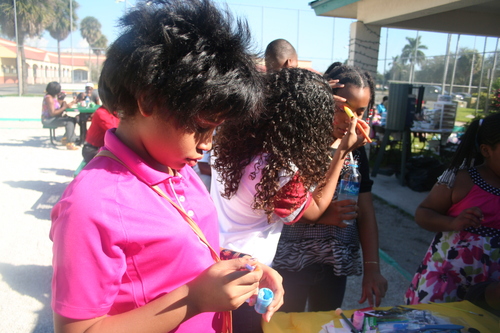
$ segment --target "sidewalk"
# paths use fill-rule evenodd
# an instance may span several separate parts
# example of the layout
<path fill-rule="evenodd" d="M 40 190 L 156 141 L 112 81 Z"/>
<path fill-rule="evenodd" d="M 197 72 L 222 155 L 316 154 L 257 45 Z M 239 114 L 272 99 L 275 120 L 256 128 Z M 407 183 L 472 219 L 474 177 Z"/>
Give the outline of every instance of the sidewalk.
<path fill-rule="evenodd" d="M 73 178 L 73 173 L 82 160 L 81 150 L 69 151 L 62 146 L 51 146 L 49 138 L 49 130 L 41 128 L 40 113 L 42 97 L 0 97 L 0 190 L 3 195 L 0 205 L 2 216 L 0 220 L 0 300 L 0 332 L 34 332 L 39 333 L 52 332 L 52 314 L 50 306 L 50 292 L 52 244 L 48 237 L 50 226 L 50 210 L 59 199 L 66 186 Z M 400 185 L 395 177 L 378 175 L 374 180 L 373 194 L 394 206 L 402 209 L 412 215 L 416 207 L 428 193 L 418 193 Z M 381 264 L 382 273 L 389 281 L 389 293 L 383 301 L 383 307 L 402 304 L 402 294 L 409 284 L 405 271 L 411 273 L 413 263 L 403 270 L 400 266 L 404 264 L 385 259 Z M 360 289 L 361 277 L 349 278 L 343 309 L 359 308 Z M 386 217 L 387 205 L 378 204 L 375 209 Z M 384 231 L 391 228 L 382 218 L 376 217 Z M 383 242 L 395 243 L 398 239 L 388 235 Z M 419 260 L 423 254 L 417 250 L 413 260 Z M 56 134 L 60 138 L 64 130 L 60 129 Z M 395 217 L 400 223 L 402 217 Z M 405 224 L 414 224 L 411 220 Z"/>
<path fill-rule="evenodd" d="M 414 217 L 417 206 L 422 202 L 429 192 L 416 192 L 410 189 L 409 187 L 401 185 L 399 180 L 394 176 L 387 176 L 379 174 L 375 177 L 371 177 L 374 182 L 372 193 L 383 200 L 403 210 Z"/>
<path fill-rule="evenodd" d="M 52 245 L 48 237 L 50 226 L 50 210 L 72 178 L 73 172 L 82 159 L 81 151 L 68 151 L 64 146 L 51 146 L 49 138 L 49 129 L 43 129 L 40 120 L 42 97 L 0 97 L 0 192 L 2 196 L 0 207 L 2 214 L 0 221 L 0 312 L 0 332 L 52 332 L 52 313 L 50 309 L 50 293 Z M 55 133 L 60 137 L 65 129 L 61 129 Z"/>

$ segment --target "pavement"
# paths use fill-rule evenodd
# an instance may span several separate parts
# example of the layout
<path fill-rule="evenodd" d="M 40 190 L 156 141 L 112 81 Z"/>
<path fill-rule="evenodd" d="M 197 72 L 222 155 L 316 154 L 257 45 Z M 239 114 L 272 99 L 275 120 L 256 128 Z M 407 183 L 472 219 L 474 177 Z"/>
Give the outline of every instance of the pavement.
<path fill-rule="evenodd" d="M 50 213 L 51 209 L 73 177 L 73 173 L 82 160 L 81 150 L 71 151 L 60 145 L 54 146 L 50 143 L 48 129 L 43 129 L 40 120 L 42 96 L 30 97 L 0 97 L 0 192 L 2 196 L 0 203 L 0 298 L 0 332 L 34 332 L 39 333 L 52 332 L 52 313 L 50 308 L 51 252 L 52 244 L 48 237 L 50 226 Z M 395 177 L 379 175 L 374 179 L 375 208 L 381 233 L 380 240 L 383 257 L 381 264 L 382 272 L 389 282 L 389 291 L 381 306 L 401 305 L 404 291 L 408 286 L 408 281 L 430 240 L 429 235 L 424 233 L 420 238 L 415 240 L 415 249 L 411 249 L 413 238 L 401 243 L 402 231 L 414 235 L 422 231 L 411 220 L 416 208 L 426 195 L 401 186 Z M 349 279 L 343 309 L 359 308 L 358 300 L 360 295 L 360 277 Z M 60 139 L 65 129 L 56 129 L 56 136 Z"/>

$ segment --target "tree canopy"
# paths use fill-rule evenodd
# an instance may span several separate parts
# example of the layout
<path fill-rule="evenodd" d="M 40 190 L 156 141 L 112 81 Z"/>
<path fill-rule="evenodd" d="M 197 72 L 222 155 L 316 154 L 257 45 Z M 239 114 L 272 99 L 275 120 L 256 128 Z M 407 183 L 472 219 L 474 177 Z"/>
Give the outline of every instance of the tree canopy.
<path fill-rule="evenodd" d="M 27 79 L 28 75 L 24 47 L 25 38 L 33 38 L 40 37 L 46 28 L 56 17 L 56 13 L 54 12 L 55 0 L 47 0 L 43 1 L 35 0 L 15 0 L 17 21 L 17 33 L 18 43 L 21 53 L 21 62 L 22 82 L 20 94 L 24 94 L 27 87 Z M 14 2 L 11 0 L 0 0 L 0 26 L 4 34 L 13 40 L 16 36 L 14 10 Z"/>

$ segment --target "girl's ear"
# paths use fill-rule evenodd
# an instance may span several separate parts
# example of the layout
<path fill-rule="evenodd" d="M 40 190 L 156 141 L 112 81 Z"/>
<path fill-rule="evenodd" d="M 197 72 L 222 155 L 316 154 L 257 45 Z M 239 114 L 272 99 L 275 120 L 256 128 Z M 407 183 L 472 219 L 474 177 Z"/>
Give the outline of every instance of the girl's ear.
<path fill-rule="evenodd" d="M 141 96 L 137 101 L 137 103 L 139 111 L 143 117 L 148 117 L 153 115 L 153 110 L 151 110 L 148 106 L 148 104 L 144 102 L 144 96 Z"/>
<path fill-rule="evenodd" d="M 489 158 L 491 153 L 491 148 L 490 146 L 485 144 L 481 144 L 479 148 L 480 148 L 480 151 L 484 158 Z"/>

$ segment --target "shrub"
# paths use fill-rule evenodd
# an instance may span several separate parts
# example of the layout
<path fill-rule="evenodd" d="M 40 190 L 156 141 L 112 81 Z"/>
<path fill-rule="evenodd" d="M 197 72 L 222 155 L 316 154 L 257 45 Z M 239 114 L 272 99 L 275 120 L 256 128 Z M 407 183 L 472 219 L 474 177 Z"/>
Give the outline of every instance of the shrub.
<path fill-rule="evenodd" d="M 489 111 L 495 112 L 499 112 L 500 110 L 500 88 L 498 89 L 496 89 L 493 93 L 493 97 L 492 95 Z"/>

